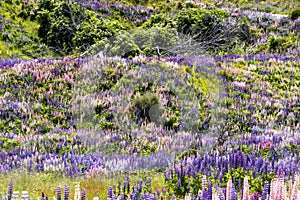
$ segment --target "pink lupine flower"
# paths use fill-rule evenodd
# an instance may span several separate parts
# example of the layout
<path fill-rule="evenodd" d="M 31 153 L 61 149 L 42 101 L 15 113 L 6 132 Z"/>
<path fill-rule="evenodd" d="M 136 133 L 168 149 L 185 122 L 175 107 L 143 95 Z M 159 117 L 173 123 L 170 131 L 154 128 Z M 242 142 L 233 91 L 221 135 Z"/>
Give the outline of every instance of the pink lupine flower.
<path fill-rule="evenodd" d="M 270 190 L 270 195 L 269 199 L 274 199 L 275 200 L 277 192 L 277 178 L 276 178 L 271 181 Z"/>
<path fill-rule="evenodd" d="M 262 141 L 259 145 L 259 149 L 260 149 L 264 150 L 265 148 L 273 146 L 271 145 L 273 144 L 269 141 Z"/>
<path fill-rule="evenodd" d="M 249 90 L 250 88 L 250 86 L 244 82 L 234 81 L 232 84 L 233 86 L 238 88 L 242 88 L 246 90 Z"/>
<path fill-rule="evenodd" d="M 232 180 L 231 177 L 230 177 L 227 183 L 226 192 L 226 199 L 230 200 L 230 193 L 232 186 L 233 182 L 232 184 Z"/>
<path fill-rule="evenodd" d="M 244 182 L 243 186 L 244 186 L 243 192 L 243 196 L 242 200 L 250 200 L 249 187 L 248 180 L 248 176 L 245 176 L 244 178 Z"/>
<path fill-rule="evenodd" d="M 297 174 L 295 178 L 295 181 L 293 187 L 291 196 L 290 200 L 298 200 L 299 196 L 298 192 L 299 182 L 299 175 Z"/>
<path fill-rule="evenodd" d="M 291 179 L 289 181 L 289 191 L 288 194 L 290 200 L 292 196 L 292 193 L 293 183 Z"/>

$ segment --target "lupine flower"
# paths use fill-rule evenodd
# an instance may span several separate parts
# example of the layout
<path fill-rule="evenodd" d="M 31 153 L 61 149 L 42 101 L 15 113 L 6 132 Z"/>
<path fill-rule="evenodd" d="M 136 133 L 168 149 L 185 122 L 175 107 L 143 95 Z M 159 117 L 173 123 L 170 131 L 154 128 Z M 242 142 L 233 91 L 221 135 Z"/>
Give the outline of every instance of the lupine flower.
<path fill-rule="evenodd" d="M 231 189 L 233 186 L 231 177 L 230 176 L 227 183 L 226 192 L 226 199 L 229 200 L 231 199 Z"/>
<path fill-rule="evenodd" d="M 82 188 L 82 193 L 81 200 L 86 200 L 86 192 L 85 188 Z"/>
<path fill-rule="evenodd" d="M 80 196 L 80 183 L 76 183 L 74 195 L 74 200 L 80 200 L 81 199 Z"/>
<path fill-rule="evenodd" d="M 207 190 L 208 189 L 207 186 L 207 179 L 205 175 L 202 177 L 202 190 Z"/>
<path fill-rule="evenodd" d="M 64 200 L 68 200 L 69 198 L 69 185 L 65 185 L 64 196 Z"/>
<path fill-rule="evenodd" d="M 57 200 L 61 200 L 62 199 L 61 194 L 61 189 L 59 185 L 56 190 L 57 197 L 56 195 Z"/>
<path fill-rule="evenodd" d="M 8 194 L 7 192 L 8 196 L 8 199 L 11 199 L 12 198 L 13 190 L 13 181 L 11 178 L 8 190 Z"/>
<path fill-rule="evenodd" d="M 225 200 L 226 199 L 224 194 L 222 190 L 220 189 L 219 188 L 218 195 L 219 200 Z"/>
<path fill-rule="evenodd" d="M 297 174 L 295 178 L 295 181 L 293 186 L 292 193 L 290 199 L 293 200 L 297 200 L 299 197 L 299 193 L 298 195 L 299 189 L 298 191 L 299 183 L 299 175 Z"/>
<path fill-rule="evenodd" d="M 28 200 L 28 191 L 22 191 L 21 199 L 24 200 Z"/>
<path fill-rule="evenodd" d="M 249 189 L 248 181 L 248 177 L 246 175 L 244 178 L 243 190 L 243 194 L 242 195 L 243 199 L 241 200 L 250 200 Z"/>
<path fill-rule="evenodd" d="M 269 192 L 269 182 L 266 180 L 264 183 L 264 187 L 263 188 L 261 200 L 267 200 L 267 196 Z"/>

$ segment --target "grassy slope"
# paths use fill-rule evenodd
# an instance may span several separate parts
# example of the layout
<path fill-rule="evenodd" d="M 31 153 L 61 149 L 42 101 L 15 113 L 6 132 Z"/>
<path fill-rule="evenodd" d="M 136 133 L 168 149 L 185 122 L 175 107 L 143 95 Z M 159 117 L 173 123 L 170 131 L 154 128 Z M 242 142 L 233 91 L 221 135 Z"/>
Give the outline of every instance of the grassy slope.
<path fill-rule="evenodd" d="M 29 192 L 29 197 L 35 199 L 40 199 L 43 191 L 48 198 L 48 200 L 56 198 L 56 189 L 59 185 L 62 189 L 62 195 L 66 184 L 70 185 L 70 199 L 74 199 L 74 190 L 76 183 L 80 182 L 80 187 L 86 189 L 87 199 L 92 199 L 97 196 L 101 199 L 107 199 L 107 187 L 112 186 L 120 181 L 122 185 L 125 180 L 124 176 L 120 175 L 113 177 L 96 177 L 87 179 L 81 178 L 67 178 L 57 174 L 49 173 L 39 173 L 29 174 L 26 172 L 15 172 L 8 174 L 0 174 L 1 183 L 0 186 L 0 191 L 7 191 L 11 179 L 13 179 L 13 191 L 19 191 L 21 194 L 21 191 L 26 190 Z M 163 175 L 159 174 L 151 174 L 152 182 L 152 188 L 154 191 L 157 187 L 161 188 L 163 184 L 164 180 Z M 144 177 L 143 175 L 130 175 L 129 178 L 131 184 L 136 182 Z"/>

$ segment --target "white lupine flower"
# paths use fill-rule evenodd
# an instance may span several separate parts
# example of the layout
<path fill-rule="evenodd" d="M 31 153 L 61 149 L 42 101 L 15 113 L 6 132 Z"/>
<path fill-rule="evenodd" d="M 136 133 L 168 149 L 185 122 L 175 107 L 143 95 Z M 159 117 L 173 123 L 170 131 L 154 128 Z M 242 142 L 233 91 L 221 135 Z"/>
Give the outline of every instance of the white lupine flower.
<path fill-rule="evenodd" d="M 80 188 L 80 183 L 77 183 L 75 187 L 74 200 L 80 200 L 81 199 Z"/>
<path fill-rule="evenodd" d="M 19 191 L 14 191 L 12 195 L 12 200 L 18 200 L 19 198 Z"/>
<path fill-rule="evenodd" d="M 28 200 L 28 191 L 22 191 L 22 194 L 21 199 L 24 200 Z"/>

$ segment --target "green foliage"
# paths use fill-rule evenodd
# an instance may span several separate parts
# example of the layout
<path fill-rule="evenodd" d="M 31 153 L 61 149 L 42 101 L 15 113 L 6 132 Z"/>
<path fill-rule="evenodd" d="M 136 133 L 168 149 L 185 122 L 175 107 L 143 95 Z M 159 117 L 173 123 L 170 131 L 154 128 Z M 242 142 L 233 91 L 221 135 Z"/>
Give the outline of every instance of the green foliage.
<path fill-rule="evenodd" d="M 129 32 L 125 31 L 118 32 L 120 33 L 117 36 L 109 40 L 112 41 L 106 41 L 110 44 L 109 51 L 106 55 L 113 56 L 117 55 L 124 57 L 133 57 L 141 54 L 144 55 L 151 56 L 156 55 L 154 48 L 158 46 L 160 47 L 162 51 L 175 44 L 177 39 L 177 35 L 175 29 L 171 29 L 166 27 L 150 27 L 152 28 L 146 29 L 139 28 Z"/>
<path fill-rule="evenodd" d="M 270 37 L 269 38 L 267 43 L 268 45 L 268 50 L 271 52 L 278 51 L 280 52 L 285 50 L 291 46 L 292 46 L 293 42 L 293 40 L 287 37 L 283 37 L 279 36 L 279 37 L 272 36 Z"/>
<path fill-rule="evenodd" d="M 57 2 L 53 2 L 53 0 L 44 0 L 39 5 L 37 17 L 41 25 L 38 34 L 42 41 L 56 50 L 60 54 L 62 55 L 86 51 L 90 46 L 103 39 L 111 37 L 119 31 L 125 29 L 118 21 L 114 20 L 98 18 L 97 14 L 93 11 L 89 10 L 77 3 Z"/>
<path fill-rule="evenodd" d="M 93 12 L 89 11 L 86 11 L 87 15 L 85 19 L 81 24 L 79 28 L 77 29 L 76 34 L 73 39 L 74 45 L 77 51 L 81 52 L 85 51 L 92 45 L 106 38 L 112 37 L 115 34 L 121 30 L 125 29 L 124 28 L 118 21 L 114 20 L 104 19 L 100 19 L 96 17 Z"/>
<path fill-rule="evenodd" d="M 175 21 L 172 20 L 168 15 L 164 13 L 159 13 L 161 14 L 154 15 L 150 17 L 147 21 L 142 24 L 141 28 L 145 28 L 156 27 L 166 27 L 175 28 L 176 26 Z"/>
<path fill-rule="evenodd" d="M 186 8 L 195 8 L 198 6 L 194 3 L 196 2 L 191 1 L 187 1 L 185 4 Z"/>
<path fill-rule="evenodd" d="M 186 150 L 180 153 L 176 158 L 176 160 L 180 160 L 185 158 L 184 157 L 196 156 L 198 152 L 198 150 L 196 149 L 190 149 Z"/>
<path fill-rule="evenodd" d="M 143 6 L 148 5 L 149 1 L 150 0 L 131 0 L 134 5 L 145 5 Z"/>
<path fill-rule="evenodd" d="M 200 174 L 195 175 L 194 177 L 184 176 L 178 177 L 177 174 L 173 174 L 170 180 L 166 182 L 167 187 L 170 189 L 170 194 L 172 194 L 172 193 L 177 197 L 183 197 L 189 193 L 191 193 L 195 196 L 197 196 L 198 192 L 198 191 L 202 189 L 202 175 Z"/>
<path fill-rule="evenodd" d="M 107 54 L 111 56 L 117 55 L 119 56 L 126 57 L 133 56 L 133 57 L 138 55 L 141 54 L 141 50 L 137 44 L 134 41 L 133 35 L 128 32 L 124 31 L 121 31 L 114 39 L 111 49 L 111 51 Z"/>
<path fill-rule="evenodd" d="M 46 46 L 42 44 L 37 34 L 37 32 L 39 25 L 35 19 L 36 17 L 36 11 L 35 7 L 33 3 L 22 4 L 17 0 L 13 0 L 10 2 L 0 1 L 0 22 L 1 26 L 0 37 L 0 57 L 5 58 L 23 58 L 30 59 L 40 57 L 45 57 L 54 56 L 51 52 Z"/>
<path fill-rule="evenodd" d="M 12 151 L 19 146 L 20 146 L 19 142 L 17 140 L 13 139 L 6 138 L 1 138 L 0 141 L 1 146 L 0 144 L 1 149 L 5 149 L 7 152 Z"/>
<path fill-rule="evenodd" d="M 230 15 L 229 14 L 229 13 L 225 11 L 219 9 L 215 9 L 207 10 L 200 8 L 192 8 L 184 10 L 177 15 L 174 20 L 176 21 L 177 27 L 177 31 L 185 34 L 189 34 L 196 31 L 200 30 L 204 30 L 208 28 L 207 27 L 211 25 L 212 16 L 214 16 L 218 18 L 223 18 Z"/>
<path fill-rule="evenodd" d="M 159 105 L 159 97 L 155 94 L 146 94 L 135 98 L 133 102 L 134 108 L 140 110 L 140 113 L 136 115 L 138 116 L 137 117 L 142 119 L 145 120 L 151 121 L 150 113 L 149 112 L 152 106 L 157 105 Z"/>
<path fill-rule="evenodd" d="M 82 16 L 78 4 L 69 4 L 66 2 L 57 2 L 55 3 L 51 0 L 46 0 L 39 3 L 38 13 L 38 17 L 37 15 L 38 20 L 41 25 L 39 29 L 38 36 L 43 39 L 41 40 L 48 45 L 56 49 L 57 52 L 61 54 L 71 54 L 74 45 L 72 41 L 76 33 L 77 25 L 81 22 L 78 22 L 77 18 L 75 22 L 75 16 Z"/>
<path fill-rule="evenodd" d="M 297 8 L 291 12 L 290 15 L 291 19 L 294 20 L 298 19 L 300 16 L 300 8 Z"/>
<path fill-rule="evenodd" d="M 178 126 L 178 120 L 179 116 L 175 115 L 171 115 L 171 117 L 164 122 L 164 126 L 168 129 L 176 129 Z"/>
<path fill-rule="evenodd" d="M 209 92 L 208 85 L 208 83 L 209 85 L 208 80 L 207 80 L 203 77 L 201 77 L 199 73 L 195 72 L 195 66 L 194 66 L 191 68 L 187 67 L 189 68 L 187 69 L 192 76 L 193 77 L 189 78 L 189 81 L 193 86 L 196 91 L 200 91 L 204 94 L 208 94 Z"/>

